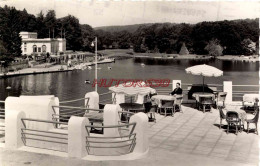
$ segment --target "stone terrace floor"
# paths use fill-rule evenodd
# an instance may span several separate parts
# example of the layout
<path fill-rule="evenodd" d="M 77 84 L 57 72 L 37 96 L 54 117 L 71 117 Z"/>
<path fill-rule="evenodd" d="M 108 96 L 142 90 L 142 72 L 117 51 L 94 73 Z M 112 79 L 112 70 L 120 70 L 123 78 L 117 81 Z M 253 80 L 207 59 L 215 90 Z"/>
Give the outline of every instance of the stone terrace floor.
<path fill-rule="evenodd" d="M 209 158 L 215 158 L 227 161 L 231 161 L 240 163 L 257 165 L 259 161 L 259 136 L 252 132 L 248 134 L 244 131 L 236 135 L 233 133 L 226 134 L 226 129 L 227 127 L 224 119 L 222 122 L 225 125 L 219 130 L 219 125 L 220 121 L 219 116 L 219 110 L 213 109 L 212 113 L 208 112 L 204 113 L 195 109 L 188 107 L 183 107 L 184 114 L 177 112 L 174 117 L 166 116 L 168 117 L 161 116 L 157 116 L 158 118 L 157 123 L 150 123 L 149 136 L 149 144 L 151 148 L 151 151 L 156 151 L 160 149 L 167 151 L 180 153 L 184 155 L 196 155 L 203 156 Z M 255 116 L 251 114 L 246 114 L 249 119 Z M 249 125 L 253 128 L 254 124 Z"/>
<path fill-rule="evenodd" d="M 219 114 L 218 110 L 213 109 L 212 113 L 204 113 L 190 107 L 183 106 L 184 113 L 177 112 L 173 117 L 169 116 L 165 117 L 161 115 L 156 115 L 157 123 L 149 122 L 149 131 L 148 129 L 150 151 L 148 156 L 142 159 L 131 161 L 87 161 L 79 159 L 65 158 L 43 154 L 7 150 L 3 148 L 0 148 L 0 165 L 44 165 L 81 165 L 115 166 L 142 165 L 176 165 L 180 166 L 185 165 L 195 166 L 208 165 L 219 166 L 217 165 L 226 166 L 258 165 L 259 161 L 259 136 L 253 133 L 254 132 L 248 134 L 244 131 L 235 135 L 234 133 L 226 134 L 226 124 L 223 120 L 225 126 L 219 129 Z M 252 115 L 248 114 L 248 118 L 254 117 Z"/>

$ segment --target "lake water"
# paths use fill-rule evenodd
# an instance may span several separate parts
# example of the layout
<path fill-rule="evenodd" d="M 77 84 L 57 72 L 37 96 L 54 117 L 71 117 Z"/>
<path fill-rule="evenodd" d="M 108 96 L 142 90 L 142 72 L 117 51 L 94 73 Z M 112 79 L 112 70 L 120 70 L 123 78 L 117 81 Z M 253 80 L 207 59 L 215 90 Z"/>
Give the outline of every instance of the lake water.
<path fill-rule="evenodd" d="M 235 61 L 205 60 L 162 60 L 140 59 L 128 59 L 124 60 L 118 60 L 114 63 L 104 64 L 99 65 L 100 69 L 98 72 L 98 79 L 102 78 L 107 79 L 151 79 L 149 78 L 158 79 L 182 80 L 182 83 L 202 83 L 202 76 L 194 76 L 185 72 L 185 68 L 199 64 L 207 64 L 218 68 L 224 71 L 224 76 L 215 78 L 213 77 L 205 77 L 205 83 L 214 84 L 221 84 L 225 81 L 233 81 L 233 84 L 240 85 L 247 85 L 245 84 L 255 85 L 259 85 L 259 63 Z M 93 81 L 95 71 L 93 66 L 93 70 L 75 70 L 71 72 L 67 72 L 44 74 L 22 76 L 6 78 L 7 79 L 0 79 L 0 100 L 4 100 L 8 94 L 5 88 L 10 85 L 12 89 L 9 94 L 13 96 L 26 95 L 56 95 L 61 101 L 80 98 L 84 97 L 85 93 L 95 89 L 89 84 L 85 84 L 84 81 L 87 80 Z M 103 93 L 108 91 L 108 88 L 98 88 L 98 93 Z M 245 87 L 241 90 L 258 90 L 258 88 L 253 87 L 249 88 Z M 140 66 L 142 62 L 146 65 L 144 67 Z M 110 70 L 107 68 L 109 67 L 113 68 Z M 170 84 L 169 89 L 172 88 Z"/>

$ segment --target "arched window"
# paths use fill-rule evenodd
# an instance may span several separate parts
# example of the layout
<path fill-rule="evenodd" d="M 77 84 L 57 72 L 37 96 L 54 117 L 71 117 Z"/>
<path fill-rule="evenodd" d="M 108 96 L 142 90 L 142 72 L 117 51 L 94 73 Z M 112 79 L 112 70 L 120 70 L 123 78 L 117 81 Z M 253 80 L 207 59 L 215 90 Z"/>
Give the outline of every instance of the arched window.
<path fill-rule="evenodd" d="M 42 48 L 42 52 L 46 52 L 46 45 L 43 45 Z"/>
<path fill-rule="evenodd" d="M 33 45 L 33 52 L 37 52 L 37 46 L 35 45 Z"/>

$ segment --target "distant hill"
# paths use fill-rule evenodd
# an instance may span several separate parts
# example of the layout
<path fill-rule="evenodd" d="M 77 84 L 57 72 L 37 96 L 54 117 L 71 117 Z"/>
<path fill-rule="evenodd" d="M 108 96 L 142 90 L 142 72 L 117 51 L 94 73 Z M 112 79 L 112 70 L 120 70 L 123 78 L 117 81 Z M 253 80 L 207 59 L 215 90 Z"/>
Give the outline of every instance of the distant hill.
<path fill-rule="evenodd" d="M 146 24 L 137 24 L 131 25 L 115 26 L 107 26 L 97 27 L 93 29 L 96 30 L 102 30 L 113 33 L 113 32 L 126 31 L 130 32 L 131 33 L 135 32 L 140 26 L 147 26 L 152 25 L 152 23 L 148 23 Z"/>

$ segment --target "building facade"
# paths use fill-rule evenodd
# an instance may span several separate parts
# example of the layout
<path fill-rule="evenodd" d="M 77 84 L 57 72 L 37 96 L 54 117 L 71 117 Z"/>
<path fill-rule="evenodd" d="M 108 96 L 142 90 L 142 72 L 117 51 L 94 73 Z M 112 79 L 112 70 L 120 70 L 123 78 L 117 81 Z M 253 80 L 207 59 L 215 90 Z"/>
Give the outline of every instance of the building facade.
<path fill-rule="evenodd" d="M 66 50 L 66 39 L 62 38 L 46 38 L 38 39 L 37 37 L 37 33 L 35 32 L 20 32 L 20 35 L 22 39 L 22 46 L 21 44 L 22 55 L 44 55 L 48 53 L 51 55 L 55 55 L 64 53 Z"/>

